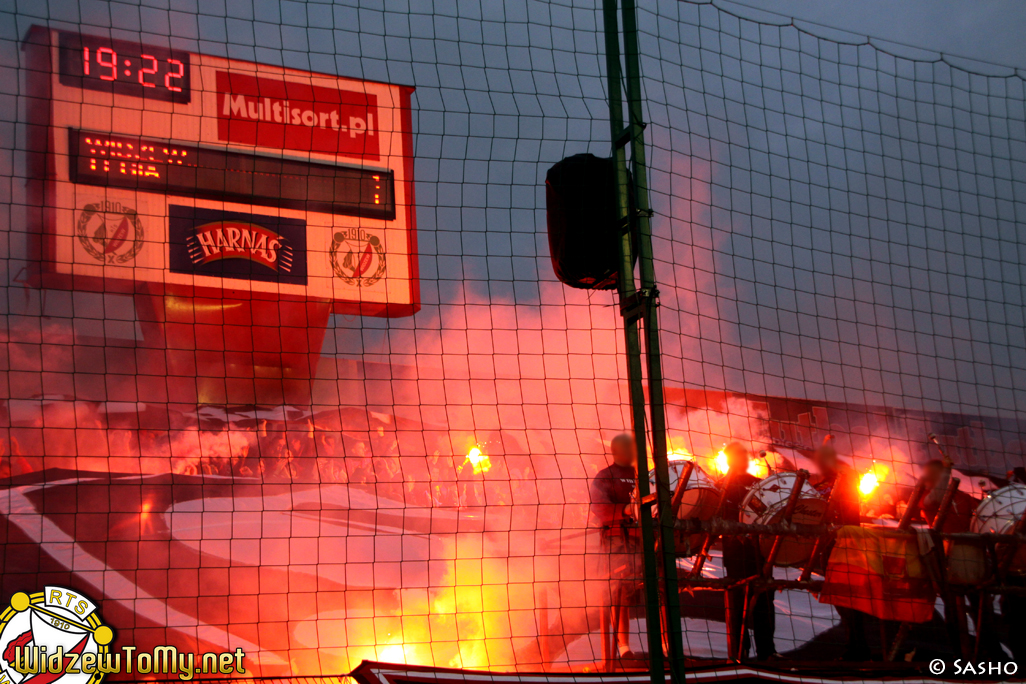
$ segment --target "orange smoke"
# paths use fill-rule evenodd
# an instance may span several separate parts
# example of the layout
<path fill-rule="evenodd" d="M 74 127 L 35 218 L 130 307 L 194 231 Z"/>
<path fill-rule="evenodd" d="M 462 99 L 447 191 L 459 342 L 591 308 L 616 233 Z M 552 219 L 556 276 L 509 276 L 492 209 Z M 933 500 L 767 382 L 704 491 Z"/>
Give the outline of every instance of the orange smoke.
<path fill-rule="evenodd" d="M 506 595 L 508 578 L 500 566 L 480 557 L 480 552 L 457 552 L 457 542 L 453 539 L 440 540 L 442 555 L 454 557 L 444 563 L 449 567 L 438 579 L 439 585 L 429 588 L 401 588 L 403 610 L 400 615 L 375 617 L 375 627 L 368 626 L 359 638 L 376 644 L 362 652 L 350 651 L 350 659 L 370 657 L 382 662 L 469 669 L 484 669 L 507 666 L 515 661 L 513 651 L 493 642 L 490 652 L 486 645 L 486 634 L 501 629 L 529 630 L 534 620 L 533 613 L 513 619 L 505 609 L 506 605 L 497 597 Z"/>

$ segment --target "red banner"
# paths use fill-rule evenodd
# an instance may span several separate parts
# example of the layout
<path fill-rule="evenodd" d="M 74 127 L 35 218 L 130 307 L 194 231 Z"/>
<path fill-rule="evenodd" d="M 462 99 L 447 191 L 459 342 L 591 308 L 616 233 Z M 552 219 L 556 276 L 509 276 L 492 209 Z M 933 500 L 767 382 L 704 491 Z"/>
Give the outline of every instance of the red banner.
<path fill-rule="evenodd" d="M 379 160 L 380 121 L 375 94 L 329 88 L 297 82 L 218 71 L 216 77 L 218 116 L 218 139 L 225 141 L 272 148 L 319 152 L 375 160 Z"/>

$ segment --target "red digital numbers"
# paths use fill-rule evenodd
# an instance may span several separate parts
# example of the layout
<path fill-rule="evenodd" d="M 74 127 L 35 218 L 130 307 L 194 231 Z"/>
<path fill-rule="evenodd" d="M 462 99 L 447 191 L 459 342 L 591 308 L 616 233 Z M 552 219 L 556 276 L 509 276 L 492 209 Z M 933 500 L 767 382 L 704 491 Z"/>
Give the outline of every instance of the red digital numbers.
<path fill-rule="evenodd" d="M 98 73 L 99 78 L 106 81 L 113 81 L 117 79 L 118 65 L 118 54 L 111 48 L 103 47 L 96 50 L 95 59 L 100 66 L 109 69 L 109 73 Z M 147 88 L 156 88 L 159 83 L 147 81 L 147 77 L 158 74 L 160 70 L 160 61 L 152 55 L 146 54 L 140 54 L 141 64 L 137 75 L 138 83 Z M 185 75 L 185 65 L 179 60 L 168 58 L 167 62 L 169 66 L 168 70 L 164 75 L 164 87 L 173 92 L 182 92 L 181 81 Z M 90 49 L 86 46 L 83 50 L 83 75 L 90 75 Z M 126 59 L 123 65 L 128 66 L 131 62 Z M 130 71 L 126 69 L 125 74 L 130 75 Z M 144 66 L 148 62 L 150 66 Z"/>
<path fill-rule="evenodd" d="M 59 36 L 59 72 L 62 85 L 86 89 L 171 102 L 188 103 L 191 98 L 191 61 L 187 52 L 175 52 L 165 47 L 60 31 Z"/>
<path fill-rule="evenodd" d="M 155 74 L 158 72 L 158 60 L 151 55 L 146 54 L 142 54 L 140 58 L 142 62 L 151 61 L 151 67 L 143 67 L 139 69 L 138 79 L 139 83 L 148 88 L 155 88 L 157 84 L 146 81 L 145 76 Z"/>
<path fill-rule="evenodd" d="M 96 57 L 97 64 L 110 69 L 110 74 L 99 73 L 100 80 L 113 81 L 117 79 L 117 53 L 111 48 L 104 47 L 97 50 Z M 107 55 L 107 61 L 103 58 Z"/>
<path fill-rule="evenodd" d="M 184 76 L 184 64 L 178 60 L 169 58 L 168 62 L 174 70 L 165 74 L 165 87 L 169 90 L 175 92 L 181 92 L 182 88 L 177 85 L 171 85 L 171 79 L 182 79 Z"/>

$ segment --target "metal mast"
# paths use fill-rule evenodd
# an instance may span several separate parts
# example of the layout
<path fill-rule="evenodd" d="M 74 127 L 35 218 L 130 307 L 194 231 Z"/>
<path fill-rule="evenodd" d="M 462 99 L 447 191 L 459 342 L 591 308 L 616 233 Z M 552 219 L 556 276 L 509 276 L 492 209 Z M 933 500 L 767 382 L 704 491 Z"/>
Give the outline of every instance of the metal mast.
<path fill-rule="evenodd" d="M 651 212 L 648 190 L 635 0 L 622 0 L 624 70 L 621 66 L 620 34 L 617 0 L 603 0 L 610 122 L 619 191 L 617 197 L 621 231 L 618 289 L 620 309 L 623 316 L 632 417 L 638 453 L 638 479 L 643 555 L 650 672 L 653 684 L 665 683 L 664 642 L 669 660 L 672 684 L 684 683 L 684 663 L 673 521 L 671 512 L 665 414 L 659 341 L 658 304 L 651 231 Z M 649 492 L 646 424 L 650 425 L 657 492 Z M 639 324 L 644 333 L 649 409 L 647 417 Z M 637 286 L 634 265 L 634 240 L 636 236 L 641 287 Z M 624 121 L 623 70 L 626 74 L 627 125 Z M 657 504 L 659 521 L 653 521 L 652 504 Z M 660 592 L 666 597 L 661 607 Z"/>

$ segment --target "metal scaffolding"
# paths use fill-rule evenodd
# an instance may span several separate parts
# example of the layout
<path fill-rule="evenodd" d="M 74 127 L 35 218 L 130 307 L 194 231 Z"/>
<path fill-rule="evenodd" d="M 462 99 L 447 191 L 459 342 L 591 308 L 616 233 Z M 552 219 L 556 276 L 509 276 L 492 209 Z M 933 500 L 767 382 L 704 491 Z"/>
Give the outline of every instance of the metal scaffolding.
<path fill-rule="evenodd" d="M 650 671 L 653 684 L 663 684 L 668 663 L 672 684 L 684 684 L 684 659 L 677 579 L 676 556 L 669 476 L 658 318 L 658 291 L 655 277 L 647 175 L 635 0 L 624 0 L 619 8 L 616 0 L 604 0 L 603 5 L 611 136 L 617 171 L 620 259 L 618 286 L 620 310 L 623 317 L 633 426 L 637 446 L 641 536 L 643 552 L 646 617 Z M 655 468 L 656 491 L 651 493 L 647 476 L 648 428 L 651 433 L 652 455 Z M 649 403 L 647 416 L 643 379 L 647 373 Z M 623 67 L 621 63 L 621 16 L 623 25 Z M 641 338 L 643 328 L 645 347 L 643 368 Z M 639 274 L 634 273 L 635 243 Z M 658 508 L 658 521 L 653 520 L 653 504 Z M 623 100 L 624 73 L 627 98 Z M 625 126 L 624 104 L 628 112 Z"/>

